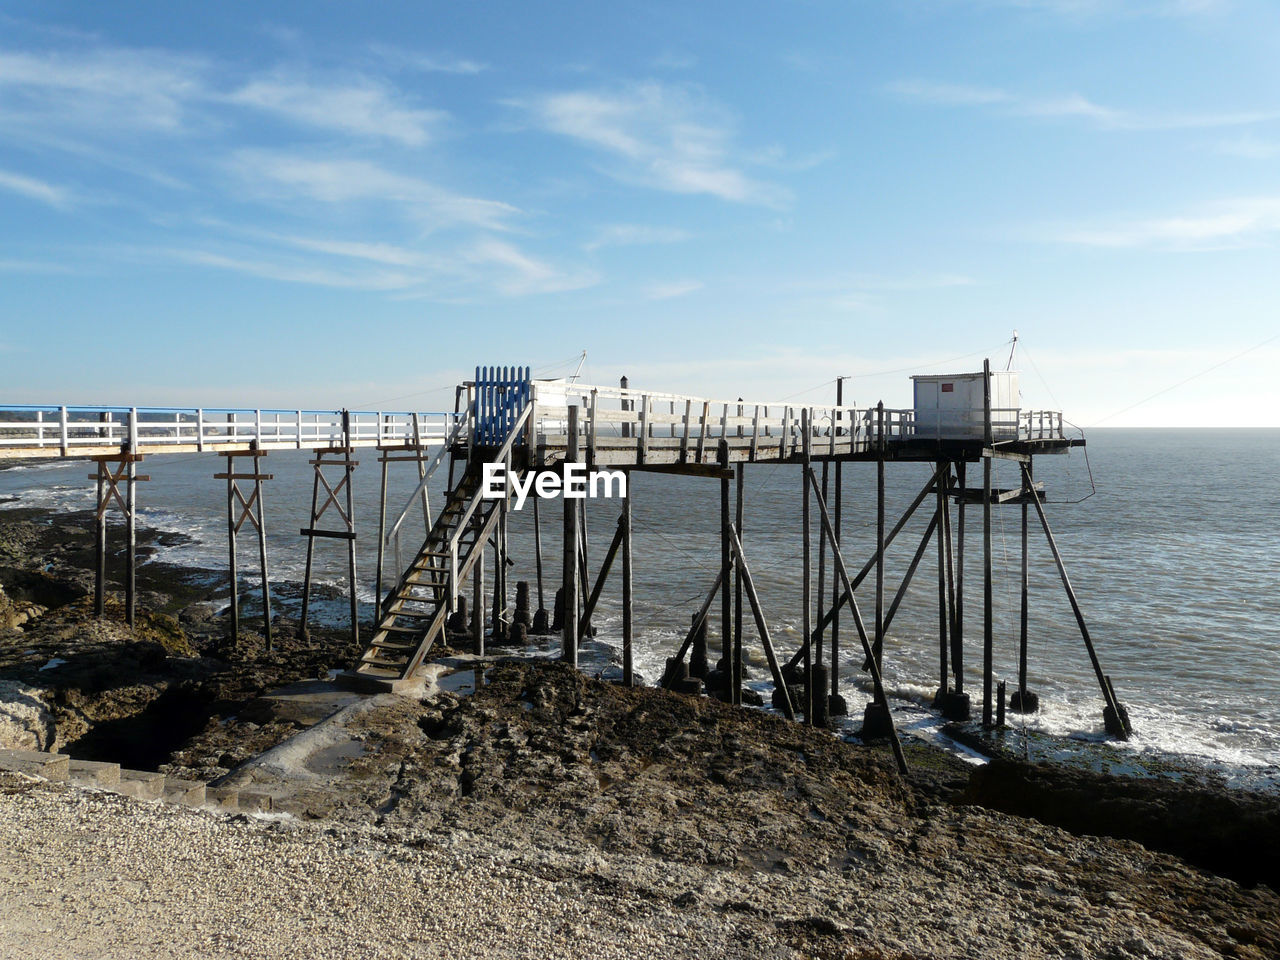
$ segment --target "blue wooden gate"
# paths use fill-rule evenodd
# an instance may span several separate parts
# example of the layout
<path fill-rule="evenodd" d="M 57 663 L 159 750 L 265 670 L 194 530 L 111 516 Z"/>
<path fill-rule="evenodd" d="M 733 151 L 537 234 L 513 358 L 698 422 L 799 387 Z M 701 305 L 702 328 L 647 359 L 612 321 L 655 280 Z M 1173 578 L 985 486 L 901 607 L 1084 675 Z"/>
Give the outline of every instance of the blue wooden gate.
<path fill-rule="evenodd" d="M 513 425 L 531 398 L 530 367 L 477 367 L 475 378 L 475 445 L 498 447 L 505 442 Z M 515 440 L 516 446 L 524 444 L 523 435 Z"/>

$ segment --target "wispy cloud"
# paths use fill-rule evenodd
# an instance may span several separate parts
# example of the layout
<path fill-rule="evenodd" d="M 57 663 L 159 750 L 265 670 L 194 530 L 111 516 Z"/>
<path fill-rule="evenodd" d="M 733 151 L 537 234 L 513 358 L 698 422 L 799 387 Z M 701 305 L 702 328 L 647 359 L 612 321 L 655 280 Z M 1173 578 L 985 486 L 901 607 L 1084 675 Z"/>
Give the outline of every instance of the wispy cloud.
<path fill-rule="evenodd" d="M 358 201 L 372 201 L 398 205 L 402 211 L 431 229 L 462 224 L 496 230 L 505 229 L 507 221 L 521 211 L 507 203 L 457 194 L 422 179 L 401 174 L 369 161 L 315 159 L 312 155 L 283 151 L 241 150 L 232 157 L 231 167 L 253 191 L 287 197 L 303 197 L 327 203 L 348 203 Z"/>
<path fill-rule="evenodd" d="M 443 54 L 429 54 L 383 44 L 371 44 L 368 49 L 377 62 L 389 68 L 460 75 L 477 75 L 489 69 L 488 65 L 480 61 Z"/>
<path fill-rule="evenodd" d="M 605 247 L 676 243 L 690 239 L 691 235 L 688 231 L 678 228 L 636 224 L 615 224 L 602 228 L 593 239 L 583 247 L 590 253 Z"/>
<path fill-rule="evenodd" d="M 554 133 L 574 139 L 612 157 L 616 162 L 607 172 L 621 180 L 680 194 L 706 194 L 731 202 L 783 206 L 789 200 L 786 191 L 775 185 L 756 180 L 743 171 L 733 157 L 732 124 L 722 109 L 691 88 L 648 82 L 613 90 L 581 90 L 550 94 L 513 104 L 524 109 L 536 125 Z"/>
<path fill-rule="evenodd" d="M 1103 248 L 1143 248 L 1193 251 L 1214 250 L 1252 245 L 1280 232 L 1280 197 L 1256 197 L 1226 201 L 1192 214 L 1137 220 L 1094 227 L 1065 229 L 1052 234 L 1051 239 L 1064 243 Z"/>
<path fill-rule="evenodd" d="M 173 131 L 182 127 L 187 116 L 187 102 L 203 93 L 206 65 L 202 59 L 153 50 L 112 48 L 63 53 L 55 52 L 39 53 L 0 51 L 0 93 L 7 122 L 32 122 L 43 128 L 53 124 L 73 124 L 82 128 L 103 130 L 118 134 L 121 129 L 161 131 Z"/>
<path fill-rule="evenodd" d="M 1147 113 L 1108 106 L 1076 93 L 1052 96 L 1030 96 L 992 87 L 932 82 L 920 80 L 906 80 L 892 83 L 887 88 L 890 93 L 910 101 L 945 106 L 995 109 L 1008 115 L 1037 118 L 1074 118 L 1087 121 L 1100 128 L 1117 130 L 1148 131 L 1245 126 L 1280 118 L 1280 110 L 1254 111 L 1228 111 L 1205 113 Z"/>
<path fill-rule="evenodd" d="M 11 172 L 0 170 L 0 190 L 6 190 L 62 210 L 70 206 L 70 194 L 66 189 L 35 178 Z"/>
<path fill-rule="evenodd" d="M 701 281 L 693 280 L 683 280 L 651 285 L 645 289 L 644 295 L 647 299 L 656 301 L 673 299 L 691 294 L 703 289 L 704 285 Z"/>
<path fill-rule="evenodd" d="M 390 140 L 412 146 L 420 146 L 428 141 L 431 129 L 447 116 L 443 111 L 418 108 L 403 102 L 403 97 L 381 84 L 363 77 L 343 83 L 314 82 L 304 78 L 279 74 L 272 77 L 254 79 L 226 97 L 229 102 L 273 113 L 295 124 L 362 137 Z"/>
<path fill-rule="evenodd" d="M 525 253 L 506 241 L 487 239 L 472 246 L 465 252 L 465 259 L 472 263 L 500 267 L 504 273 L 495 280 L 499 290 L 509 296 L 552 293 L 581 289 L 596 284 L 599 278 L 592 271 L 564 271 Z"/>

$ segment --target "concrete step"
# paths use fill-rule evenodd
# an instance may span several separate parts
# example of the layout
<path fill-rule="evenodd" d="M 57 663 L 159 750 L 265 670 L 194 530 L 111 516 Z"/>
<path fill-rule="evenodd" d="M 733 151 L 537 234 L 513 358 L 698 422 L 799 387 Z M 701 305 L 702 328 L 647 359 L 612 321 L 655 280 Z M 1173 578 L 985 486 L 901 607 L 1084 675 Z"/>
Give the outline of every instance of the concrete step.
<path fill-rule="evenodd" d="M 115 787 L 121 782 L 121 766 L 117 763 L 80 760 L 72 758 L 69 765 L 69 777 L 72 782 L 83 785 L 102 787 Z"/>
<path fill-rule="evenodd" d="M 166 801 L 197 807 L 206 804 L 206 785 L 202 782 L 167 778 L 165 784 L 163 796 Z"/>
<path fill-rule="evenodd" d="M 268 812 L 272 810 L 273 804 L 271 795 L 265 792 L 240 789 L 237 802 L 237 806 L 240 811 L 249 813 L 256 812 Z"/>
<path fill-rule="evenodd" d="M 38 751 L 7 749 L 0 749 L 0 769 L 42 777 L 47 780 L 64 781 L 68 780 L 70 773 L 70 757 L 63 754 L 55 754 Z"/>
<path fill-rule="evenodd" d="M 206 789 L 205 804 L 214 808 L 233 811 L 239 809 L 239 789 L 234 787 L 208 785 Z"/>
<path fill-rule="evenodd" d="M 110 788 L 115 792 L 143 800 L 153 800 L 158 799 L 163 795 L 165 784 L 165 776 L 160 773 L 130 770 L 122 770 L 119 784 Z"/>

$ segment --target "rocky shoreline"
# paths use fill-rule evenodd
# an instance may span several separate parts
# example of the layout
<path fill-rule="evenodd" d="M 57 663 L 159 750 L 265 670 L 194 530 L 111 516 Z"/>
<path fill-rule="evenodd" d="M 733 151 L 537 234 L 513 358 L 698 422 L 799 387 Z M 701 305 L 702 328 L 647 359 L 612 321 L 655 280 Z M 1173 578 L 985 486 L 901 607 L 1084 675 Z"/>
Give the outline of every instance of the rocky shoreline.
<path fill-rule="evenodd" d="M 353 744 L 325 774 L 289 783 L 290 815 L 266 819 L 173 809 L 10 776 L 1 781 L 0 952 L 21 957 L 67 956 L 38 926 L 49 881 L 74 909 L 66 923 L 82 956 L 566 956 L 1069 957 L 1266 957 L 1280 955 L 1280 814 L 1275 799 L 1166 780 L 1132 780 L 1004 760 L 976 770 L 921 743 L 907 743 L 912 775 L 899 779 L 885 750 L 848 743 L 772 715 L 654 689 L 626 689 L 583 676 L 558 664 L 497 658 L 471 664 L 471 689 L 422 699 L 376 698 L 345 725 Z M 271 654 L 253 633 L 231 646 L 221 614 L 227 587 L 212 574 L 149 562 L 139 568 L 141 622 L 130 632 L 115 615 L 95 621 L 89 602 L 90 517 L 9 509 L 0 518 L 0 745 L 51 749 L 209 780 L 270 779 L 255 759 L 308 725 L 263 699 L 266 692 L 348 665 L 354 652 L 343 633 L 317 631 L 304 643 L 283 623 Z M 102 879 L 113 872 L 213 918 L 202 933 L 177 927 Z M 96 922 L 132 931 L 110 951 L 85 934 Z M 364 874 L 417 885 L 385 897 L 363 886 Z M 165 853 L 186 838 L 205 853 L 166 865 Z M 114 828 L 133 839 L 103 851 L 92 839 Z M 221 888 L 229 906 L 208 901 Z"/>

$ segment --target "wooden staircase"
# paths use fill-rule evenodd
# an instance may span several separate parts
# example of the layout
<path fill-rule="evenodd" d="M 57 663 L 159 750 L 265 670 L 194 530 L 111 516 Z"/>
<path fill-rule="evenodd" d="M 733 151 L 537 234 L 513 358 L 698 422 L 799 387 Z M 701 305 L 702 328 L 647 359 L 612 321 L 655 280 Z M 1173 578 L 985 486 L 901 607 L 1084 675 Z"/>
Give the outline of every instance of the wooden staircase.
<path fill-rule="evenodd" d="M 417 555 L 385 598 L 373 636 L 356 666 L 340 675 L 342 683 L 357 689 L 397 692 L 409 684 L 411 675 L 443 633 L 450 610 L 453 575 L 459 585 L 483 555 L 483 548 L 496 524 L 502 500 L 481 498 L 481 464 L 470 465 L 453 490 Z M 452 544 L 457 548 L 455 574 Z"/>

